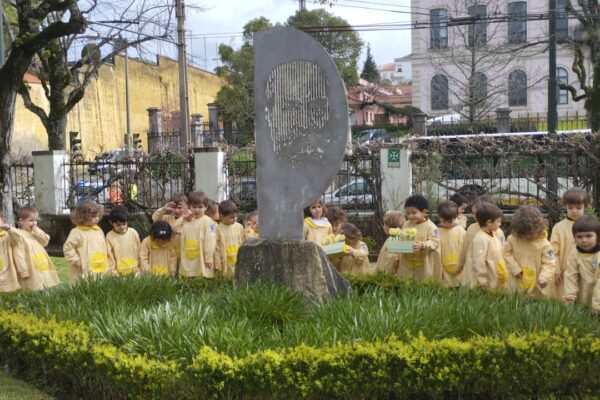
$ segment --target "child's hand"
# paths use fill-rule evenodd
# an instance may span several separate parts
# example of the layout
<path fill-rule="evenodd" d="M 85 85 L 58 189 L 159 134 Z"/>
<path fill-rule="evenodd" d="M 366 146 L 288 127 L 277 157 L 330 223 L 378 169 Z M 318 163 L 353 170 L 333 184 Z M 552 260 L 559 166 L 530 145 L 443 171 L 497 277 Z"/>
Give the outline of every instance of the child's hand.
<path fill-rule="evenodd" d="M 0 225 L 0 230 L 7 231 L 9 231 L 11 229 L 10 225 L 6 225 L 6 224 L 4 225 Z"/>
<path fill-rule="evenodd" d="M 558 287 L 560 285 L 563 279 L 561 275 L 555 275 L 555 283 Z"/>
<path fill-rule="evenodd" d="M 416 241 L 413 245 L 413 250 L 416 252 L 418 252 L 422 250 L 423 248 L 423 243 L 419 241 Z"/>
<path fill-rule="evenodd" d="M 209 269 L 213 269 L 213 263 L 207 263 L 209 262 L 205 263 L 205 266 Z"/>
<path fill-rule="evenodd" d="M 171 213 L 175 211 L 176 206 L 175 202 L 167 202 L 163 207 L 166 212 Z"/>
<path fill-rule="evenodd" d="M 541 289 L 545 288 L 548 284 L 548 282 L 546 282 L 538 281 L 538 285 Z"/>

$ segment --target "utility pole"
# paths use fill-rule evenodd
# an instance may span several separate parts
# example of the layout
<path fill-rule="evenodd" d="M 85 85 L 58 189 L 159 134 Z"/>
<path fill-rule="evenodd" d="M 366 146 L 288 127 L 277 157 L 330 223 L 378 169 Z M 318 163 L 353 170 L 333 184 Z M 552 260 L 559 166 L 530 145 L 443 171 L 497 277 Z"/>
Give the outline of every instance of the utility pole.
<path fill-rule="evenodd" d="M 185 11 L 184 0 L 176 0 L 176 15 L 177 21 L 178 43 L 179 80 L 180 108 L 180 150 L 182 154 L 187 154 L 188 143 L 190 142 L 189 113 L 188 106 L 187 73 L 187 65 L 185 39 L 185 32 L 184 28 L 185 22 Z"/>
<path fill-rule="evenodd" d="M 126 152 L 128 156 L 132 155 L 133 151 L 133 144 L 131 128 L 131 118 L 130 103 L 129 82 L 128 53 L 128 49 L 126 46 L 125 51 L 125 84 L 126 106 L 126 134 L 125 138 Z"/>
<path fill-rule="evenodd" d="M 556 43 L 556 0 L 549 0 L 549 68 L 548 91 L 548 108 L 547 115 L 548 133 L 556 133 L 558 124 L 557 107 L 557 90 L 556 67 Z"/>
<path fill-rule="evenodd" d="M 305 11 L 306 9 L 306 1 L 304 0 L 299 0 L 299 11 Z"/>

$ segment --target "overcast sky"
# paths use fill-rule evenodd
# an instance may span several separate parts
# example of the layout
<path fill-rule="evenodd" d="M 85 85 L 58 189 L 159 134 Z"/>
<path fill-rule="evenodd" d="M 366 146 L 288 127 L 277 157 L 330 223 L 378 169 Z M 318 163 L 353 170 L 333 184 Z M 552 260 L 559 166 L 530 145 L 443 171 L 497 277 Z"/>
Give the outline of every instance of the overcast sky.
<path fill-rule="evenodd" d="M 299 7 L 297 0 L 197 0 L 196 3 L 205 7 L 206 11 L 187 10 L 186 28 L 192 35 L 188 40 L 188 45 L 195 64 L 212 71 L 216 65 L 216 48 L 219 43 L 227 43 L 236 48 L 241 44 L 241 29 L 248 21 L 261 16 L 268 18 L 272 23 L 285 22 L 289 16 L 294 14 Z M 326 8 L 335 15 L 344 18 L 352 25 L 358 25 L 410 21 L 410 0 L 337 0 L 333 7 L 314 4 L 312 0 L 306 0 L 308 10 L 319 8 Z M 393 62 L 393 59 L 410 53 L 410 30 L 358 32 L 365 43 L 370 43 L 373 55 L 378 65 Z M 366 45 L 359 63 L 359 68 L 362 68 L 366 50 Z M 225 34 L 206 36 L 206 65 L 205 58 L 204 34 Z"/>

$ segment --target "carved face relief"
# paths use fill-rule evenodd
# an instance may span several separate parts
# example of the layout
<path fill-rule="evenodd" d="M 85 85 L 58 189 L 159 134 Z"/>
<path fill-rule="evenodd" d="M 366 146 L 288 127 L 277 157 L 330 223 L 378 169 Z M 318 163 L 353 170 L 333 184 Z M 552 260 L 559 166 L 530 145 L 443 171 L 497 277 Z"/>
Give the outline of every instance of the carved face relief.
<path fill-rule="evenodd" d="M 266 92 L 267 102 L 265 110 L 273 144 L 273 149 L 280 160 L 292 166 L 311 165 L 315 164 L 322 165 L 325 160 L 328 132 L 324 129 L 330 117 L 330 106 L 327 94 L 328 83 L 325 75 L 316 63 L 309 61 L 298 61 L 285 62 L 279 65 L 271 71 L 266 84 Z"/>

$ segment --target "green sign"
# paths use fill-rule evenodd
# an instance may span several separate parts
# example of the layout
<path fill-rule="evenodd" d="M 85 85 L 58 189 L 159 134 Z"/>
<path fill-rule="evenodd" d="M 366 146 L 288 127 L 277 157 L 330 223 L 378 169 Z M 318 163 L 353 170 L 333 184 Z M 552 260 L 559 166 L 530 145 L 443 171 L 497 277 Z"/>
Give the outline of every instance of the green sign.
<path fill-rule="evenodd" d="M 391 168 L 399 168 L 400 166 L 400 149 L 389 149 L 388 152 L 388 167 Z"/>

